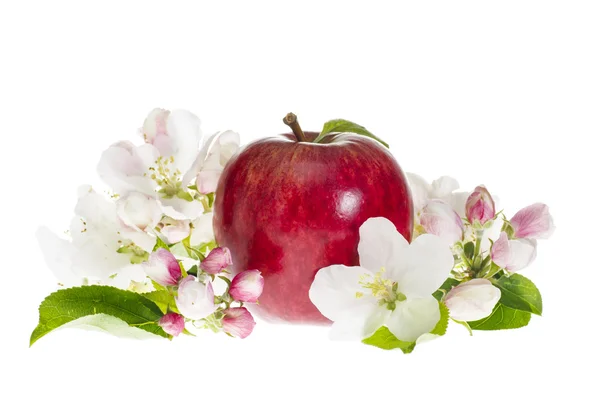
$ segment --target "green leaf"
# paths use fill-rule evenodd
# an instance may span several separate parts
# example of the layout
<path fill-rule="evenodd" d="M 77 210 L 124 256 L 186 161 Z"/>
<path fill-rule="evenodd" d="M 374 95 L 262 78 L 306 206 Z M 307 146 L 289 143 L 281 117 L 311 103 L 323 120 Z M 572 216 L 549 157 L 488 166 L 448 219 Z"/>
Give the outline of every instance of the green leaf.
<path fill-rule="evenodd" d="M 402 341 L 398 339 L 391 333 L 387 327 L 383 326 L 376 331 L 372 336 L 362 341 L 365 344 L 374 346 L 385 350 L 400 349 L 403 353 L 407 354 L 413 351 L 416 344 L 415 342 L 408 342 Z"/>
<path fill-rule="evenodd" d="M 383 326 L 376 331 L 372 336 L 362 341 L 365 344 L 374 346 L 385 350 L 400 349 L 403 353 L 407 354 L 412 352 L 417 344 L 415 341 L 411 342 L 402 341 L 395 337 L 387 327 Z M 430 333 L 422 335 L 418 340 L 425 340 L 444 335 L 447 329 L 449 320 L 449 311 L 445 305 L 440 302 L 439 304 L 441 317 L 437 324 Z"/>
<path fill-rule="evenodd" d="M 475 246 L 473 242 L 466 242 L 464 246 L 464 253 L 467 258 L 467 259 L 472 260 L 474 255 Z"/>
<path fill-rule="evenodd" d="M 153 292 L 143 293 L 141 295 L 150 300 L 157 305 L 163 314 L 168 314 L 166 313 L 170 311 L 179 313 L 176 304 L 174 296 L 170 292 L 166 290 L 158 290 Z"/>
<path fill-rule="evenodd" d="M 448 278 L 437 291 L 433 293 L 433 296 L 439 301 L 441 301 L 442 297 L 447 293 L 454 287 L 458 285 L 461 282 L 457 280 L 452 278 Z"/>
<path fill-rule="evenodd" d="M 506 306 L 498 302 L 491 314 L 487 317 L 481 320 L 468 322 L 469 326 L 474 330 L 492 330 L 515 329 L 527 326 L 531 318 L 531 313 L 524 311 L 513 309 Z"/>
<path fill-rule="evenodd" d="M 198 265 L 194 265 L 187 271 L 188 275 L 192 275 L 197 277 L 198 275 Z"/>
<path fill-rule="evenodd" d="M 501 297 L 500 302 L 506 306 L 515 309 L 529 312 L 538 315 L 542 315 L 542 298 L 538 289 L 532 281 L 521 275 L 517 274 L 509 276 L 503 276 L 493 284 L 501 290 Z"/>
<path fill-rule="evenodd" d="M 163 248 L 169 250 L 170 250 L 169 246 L 161 239 L 158 236 L 156 239 L 156 243 L 152 251 L 154 252 L 161 248 Z"/>
<path fill-rule="evenodd" d="M 378 137 L 370 132 L 364 127 L 350 121 L 342 119 L 335 119 L 325 123 L 321 133 L 319 135 L 314 141 L 314 143 L 318 143 L 326 136 L 330 133 L 337 132 L 343 133 L 346 132 L 355 133 L 360 135 L 369 137 L 379 142 L 387 148 L 389 148 L 388 144 Z"/>
<path fill-rule="evenodd" d="M 118 318 L 129 325 L 168 339 L 170 336 L 160 327 L 156 323 L 163 315 L 159 307 L 152 301 L 139 294 L 107 286 L 84 286 L 60 290 L 53 293 L 44 299 L 39 308 L 39 323 L 32 333 L 30 340 L 30 346 L 51 331 L 80 318 L 99 314 L 103 314 Z M 85 323 L 96 323 L 95 319 L 88 319 Z M 108 330 L 105 323 L 101 329 Z"/>
<path fill-rule="evenodd" d="M 449 316 L 449 310 L 444 303 L 440 302 L 439 304 L 440 310 L 440 319 L 437 324 L 434 328 L 430 333 L 438 336 L 442 336 L 446 333 L 449 322 L 450 317 Z"/>

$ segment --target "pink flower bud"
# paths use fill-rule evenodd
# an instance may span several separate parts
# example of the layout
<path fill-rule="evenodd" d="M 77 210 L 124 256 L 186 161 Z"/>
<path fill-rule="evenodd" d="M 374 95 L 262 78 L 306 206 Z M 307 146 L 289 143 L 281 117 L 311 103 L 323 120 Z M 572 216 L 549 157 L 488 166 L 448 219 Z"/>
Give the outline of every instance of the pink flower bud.
<path fill-rule="evenodd" d="M 231 254 L 228 248 L 224 247 L 217 247 L 211 251 L 205 259 L 200 263 L 200 268 L 209 274 L 217 274 L 219 273 L 232 264 L 232 259 Z"/>
<path fill-rule="evenodd" d="M 150 254 L 148 261 L 143 263 L 142 265 L 145 272 L 151 279 L 163 286 L 176 285 L 182 275 L 181 269 L 178 262 L 171 252 L 163 248 L 161 248 Z"/>
<path fill-rule="evenodd" d="M 495 204 L 491 195 L 484 185 L 482 185 L 475 188 L 468 198 L 465 207 L 466 216 L 470 223 L 474 224 L 477 220 L 482 225 L 495 217 Z"/>
<path fill-rule="evenodd" d="M 499 238 L 494 243 L 491 249 L 491 257 L 493 262 L 500 267 L 510 272 L 514 272 L 522 269 L 530 265 L 536 257 L 537 253 L 535 240 L 525 239 L 509 240 L 506 232 L 502 232 Z"/>
<path fill-rule="evenodd" d="M 485 279 L 473 279 L 457 286 L 451 289 L 443 301 L 450 311 L 450 316 L 454 319 L 461 321 L 475 321 L 486 317 L 490 315 L 501 296 L 500 290 L 491 284 L 491 282 Z"/>
<path fill-rule="evenodd" d="M 446 241 L 451 246 L 457 242 L 462 240 L 463 236 L 463 224 L 461 219 L 451 206 L 443 201 L 439 200 L 430 200 L 420 213 L 419 222 L 426 232 L 440 237 Z"/>
<path fill-rule="evenodd" d="M 256 302 L 262 293 L 264 285 L 264 279 L 261 275 L 260 271 L 256 270 L 248 270 L 236 275 L 232 281 L 229 291 L 229 293 L 234 300 L 242 302 Z"/>
<path fill-rule="evenodd" d="M 244 339 L 251 334 L 256 324 L 250 312 L 245 307 L 238 307 L 236 308 L 230 308 L 224 311 L 225 315 L 221 322 L 222 322 L 223 330 L 230 335 Z"/>
<path fill-rule="evenodd" d="M 169 313 L 160 318 L 157 325 L 161 326 L 166 333 L 173 336 L 177 336 L 184 330 L 185 326 L 185 322 L 183 316 L 179 314 L 175 313 Z"/>
<path fill-rule="evenodd" d="M 514 237 L 518 238 L 539 239 L 546 239 L 551 236 L 555 228 L 552 216 L 550 215 L 548 206 L 542 203 L 536 203 L 518 211 L 509 222 L 514 230 Z"/>
<path fill-rule="evenodd" d="M 176 300 L 177 307 L 181 314 L 190 319 L 195 320 L 204 318 L 213 313 L 218 308 L 214 303 L 214 292 L 210 281 L 205 284 L 199 281 L 193 276 L 190 275 L 182 280 L 179 285 Z"/>

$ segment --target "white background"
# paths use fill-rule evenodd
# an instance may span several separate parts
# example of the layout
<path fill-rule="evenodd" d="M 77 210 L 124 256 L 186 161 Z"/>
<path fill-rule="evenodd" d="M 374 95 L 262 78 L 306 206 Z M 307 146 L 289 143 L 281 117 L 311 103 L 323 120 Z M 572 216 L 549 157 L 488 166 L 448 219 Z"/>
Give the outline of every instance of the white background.
<path fill-rule="evenodd" d="M 597 2 L 572 1 L 310 2 L 254 2 L 117 2 L 7 1 L 0 6 L 0 113 L 2 210 L 1 383 L 2 398 L 140 398 L 313 399 L 540 398 L 547 394 L 579 399 L 597 398 L 598 320 L 596 293 L 599 283 L 598 238 L 598 136 L 600 132 L 600 14 Z M 521 207 L 541 200 L 549 204 L 558 228 L 552 240 L 540 243 L 538 260 L 524 273 L 535 281 L 544 295 L 544 317 L 534 317 L 527 328 L 515 331 L 477 332 L 472 338 L 458 325 L 443 338 L 419 347 L 412 355 L 383 351 L 358 344 L 329 342 L 326 329 L 259 324 L 252 336 L 244 341 L 208 334 L 196 338 L 184 337 L 171 342 L 124 340 L 93 332 L 65 330 L 52 333 L 28 349 L 29 334 L 37 322 L 37 304 L 55 288 L 55 280 L 45 266 L 32 234 L 41 223 L 60 232 L 68 227 L 79 183 L 98 183 L 94 168 L 102 150 L 116 140 L 133 139 L 147 112 L 156 107 L 191 109 L 201 117 L 206 134 L 220 129 L 236 129 L 245 141 L 286 131 L 280 120 L 289 110 L 297 113 L 305 130 L 318 130 L 327 119 L 344 118 L 360 123 L 388 141 L 402 167 L 431 179 L 446 174 L 457 177 L 466 191 L 483 182 L 500 197 L 509 217 Z"/>

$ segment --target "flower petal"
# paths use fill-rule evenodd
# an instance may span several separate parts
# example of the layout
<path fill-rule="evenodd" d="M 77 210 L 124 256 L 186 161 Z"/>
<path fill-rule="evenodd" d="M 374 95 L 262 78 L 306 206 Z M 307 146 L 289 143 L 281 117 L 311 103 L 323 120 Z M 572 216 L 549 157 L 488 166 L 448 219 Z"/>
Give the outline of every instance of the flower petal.
<path fill-rule="evenodd" d="M 213 219 L 214 215 L 212 211 L 201 215 L 193 221 L 193 229 L 191 234 L 190 243 L 192 246 L 196 246 L 202 244 L 208 243 L 215 240 L 214 236 L 213 223 Z"/>
<path fill-rule="evenodd" d="M 325 317 L 333 321 L 337 321 L 348 311 L 358 307 L 365 302 L 375 304 L 375 299 L 371 296 L 364 295 L 359 299 L 356 294 L 364 289 L 360 284 L 361 277 L 372 275 L 371 272 L 361 267 L 350 267 L 342 265 L 333 265 L 320 269 L 317 273 L 309 290 L 309 297 L 312 302 Z"/>
<path fill-rule="evenodd" d="M 500 290 L 496 287 L 487 279 L 473 279 L 457 286 L 451 289 L 444 300 L 444 302 L 448 308 L 452 318 L 461 321 L 475 321 L 486 317 L 490 315 L 501 296 Z"/>
<path fill-rule="evenodd" d="M 375 218 L 370 218 L 362 224 L 359 230 L 360 239 L 358 246 L 358 250 L 361 266 L 376 274 L 383 267 L 387 268 L 400 262 L 399 255 L 401 250 L 410 247 L 405 238 L 399 233 L 393 223 L 387 219 L 380 216 Z"/>
<path fill-rule="evenodd" d="M 174 168 L 178 169 L 184 174 L 191 168 L 199 152 L 199 145 L 202 135 L 200 128 L 200 119 L 192 113 L 186 110 L 173 110 L 170 114 L 167 120 L 167 130 L 171 143 L 173 154 L 160 154 L 166 157 L 174 155 Z M 182 183 L 186 186 L 189 182 L 184 182 Z"/>
<path fill-rule="evenodd" d="M 542 203 L 536 203 L 518 211 L 510 221 L 510 223 L 514 229 L 514 236 L 517 238 L 542 239 L 546 239 L 550 237 L 554 231 L 555 227 L 552 216 L 549 212 L 549 207 Z"/>
<path fill-rule="evenodd" d="M 421 298 L 409 298 L 404 301 L 396 303 L 396 307 L 387 322 L 388 329 L 400 340 L 410 342 L 415 341 L 422 335 L 431 331 L 436 325 L 440 319 L 439 302 L 432 296 Z"/>
<path fill-rule="evenodd" d="M 412 173 L 406 173 L 409 183 L 412 195 L 415 212 L 417 212 L 423 208 L 429 199 L 429 194 L 431 190 L 431 185 L 422 177 L 416 174 Z"/>
<path fill-rule="evenodd" d="M 438 236 L 447 242 L 448 246 L 452 246 L 457 242 L 462 240 L 464 229 L 462 220 L 449 204 L 441 200 L 430 200 L 423 209 L 419 216 L 419 223 L 424 229 L 428 233 Z"/>
<path fill-rule="evenodd" d="M 398 283 L 398 287 L 399 291 L 410 297 L 428 297 L 441 286 L 441 285 L 448 277 L 450 272 L 454 265 L 454 259 L 451 251 L 446 242 L 442 239 L 436 236 L 428 234 L 424 234 L 416 238 L 410 245 L 402 248 L 398 255 L 399 262 L 391 265 L 385 265 L 387 274 L 393 281 Z"/>
<path fill-rule="evenodd" d="M 69 241 L 62 239 L 51 231 L 46 227 L 39 227 L 35 234 L 42 252 L 45 261 L 47 265 L 61 285 L 68 287 L 82 285 L 84 277 L 79 275 L 73 268 L 71 259 L 71 255 L 75 249 Z"/>
<path fill-rule="evenodd" d="M 355 304 L 351 309 L 348 309 L 337 315 L 338 319 L 333 323 L 329 336 L 333 340 L 362 340 L 372 335 L 376 330 L 375 326 L 380 327 L 387 317 L 384 309 L 376 304 L 365 302 Z"/>
<path fill-rule="evenodd" d="M 511 252 L 511 259 L 509 263 L 506 267 L 507 271 L 514 272 L 523 269 L 530 265 L 535 260 L 537 253 L 537 242 L 532 239 L 519 239 L 509 241 Z"/>
<path fill-rule="evenodd" d="M 508 238 L 506 232 L 501 232 L 499 237 L 492 246 L 491 251 L 491 258 L 493 262 L 502 268 L 506 268 L 509 264 L 512 258 L 511 249 Z"/>
<path fill-rule="evenodd" d="M 452 192 L 459 189 L 459 184 L 457 180 L 449 176 L 442 176 L 432 182 L 430 194 L 431 199 L 445 199 L 451 196 Z"/>

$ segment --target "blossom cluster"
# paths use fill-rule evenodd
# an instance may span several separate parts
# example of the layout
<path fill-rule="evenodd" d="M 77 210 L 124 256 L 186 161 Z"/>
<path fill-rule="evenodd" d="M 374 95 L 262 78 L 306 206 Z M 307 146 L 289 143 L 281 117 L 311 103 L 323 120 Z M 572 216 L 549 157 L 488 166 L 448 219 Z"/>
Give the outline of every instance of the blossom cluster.
<path fill-rule="evenodd" d="M 239 135 L 231 131 L 218 132 L 208 137 L 203 136 L 198 117 L 188 111 L 155 109 L 148 115 L 139 131 L 143 143 L 137 145 L 127 141 L 116 142 L 103 152 L 97 167 L 99 176 L 110 188 L 109 193 L 98 193 L 89 186 L 80 187 L 78 200 L 67 238 L 62 238 L 43 227 L 38 230 L 37 237 L 48 265 L 64 288 L 89 285 L 113 286 L 153 298 L 160 291 L 165 313 L 156 324 L 173 337 L 186 332 L 185 323 L 244 338 L 251 333 L 256 323 L 243 303 L 256 303 L 263 289 L 263 278 L 257 270 L 245 271 L 232 277 L 227 268 L 233 264 L 228 248 L 217 247 L 212 226 L 212 204 L 219 177 L 226 163 L 239 148 Z M 226 287 L 222 294 L 215 295 L 213 283 L 217 277 Z"/>
<path fill-rule="evenodd" d="M 501 289 L 511 289 L 526 282 L 520 289 L 510 292 L 506 307 L 514 312 L 526 313 L 541 312 L 541 297 L 532 282 L 512 274 L 532 264 L 537 254 L 537 240 L 549 238 L 555 227 L 547 205 L 538 203 L 525 207 L 508 219 L 502 211 L 497 212 L 495 199 L 484 186 L 478 186 L 471 192 L 459 191 L 458 181 L 449 177 L 443 177 L 431 183 L 414 174 L 408 174 L 415 209 L 414 230 L 411 243 L 398 232 L 391 221 L 380 217 L 368 219 L 360 228 L 358 249 L 360 266 L 331 265 L 318 271 L 309 293 L 311 300 L 323 315 L 334 321 L 331 332 L 332 339 L 353 339 L 387 349 L 397 347 L 408 353 L 421 341 L 444 334 L 449 318 L 471 329 L 472 325 L 484 329 L 508 329 L 521 326 L 507 324 L 502 321 L 492 326 L 477 322 L 489 317 L 499 305 L 502 295 Z M 442 309 L 447 311 L 446 321 L 442 321 Z M 524 325 L 529 320 L 523 317 Z"/>

